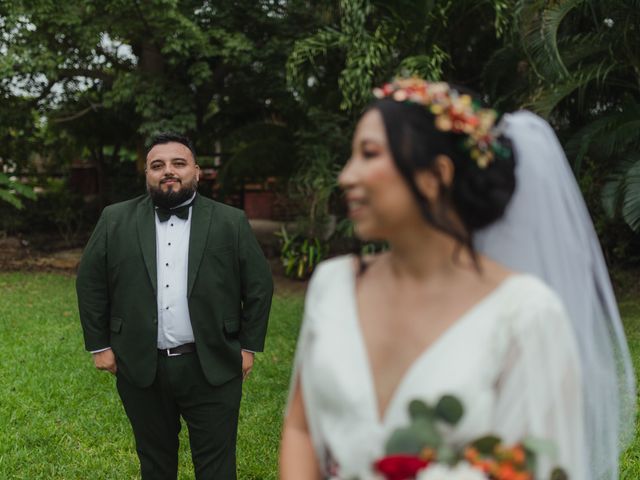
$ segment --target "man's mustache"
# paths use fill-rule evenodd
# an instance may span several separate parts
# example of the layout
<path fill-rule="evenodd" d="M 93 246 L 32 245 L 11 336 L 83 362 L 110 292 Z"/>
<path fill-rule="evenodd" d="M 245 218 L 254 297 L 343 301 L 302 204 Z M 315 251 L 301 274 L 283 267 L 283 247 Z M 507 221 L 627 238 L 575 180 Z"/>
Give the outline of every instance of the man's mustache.
<path fill-rule="evenodd" d="M 165 183 L 169 181 L 176 181 L 181 183 L 181 180 L 177 177 L 164 177 L 160 182 L 161 184 Z"/>

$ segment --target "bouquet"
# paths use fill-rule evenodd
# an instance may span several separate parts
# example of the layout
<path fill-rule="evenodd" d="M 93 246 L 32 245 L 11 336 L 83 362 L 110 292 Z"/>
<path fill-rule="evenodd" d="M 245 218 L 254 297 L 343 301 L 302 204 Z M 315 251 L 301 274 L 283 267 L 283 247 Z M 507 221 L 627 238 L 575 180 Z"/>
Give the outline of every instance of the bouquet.
<path fill-rule="evenodd" d="M 457 398 L 451 395 L 444 395 L 434 406 L 419 400 L 412 401 L 409 406 L 410 424 L 393 432 L 386 445 L 386 456 L 375 462 L 374 469 L 384 480 L 534 480 L 536 476 L 536 459 L 543 454 L 553 454 L 554 450 L 550 442 L 532 438 L 526 438 L 516 445 L 506 446 L 498 436 L 488 435 L 471 442 L 461 448 L 456 449 L 445 443 L 440 424 L 455 426 L 463 416 L 463 405 Z M 561 469 L 555 468 L 549 480 L 568 480 L 568 475 Z"/>

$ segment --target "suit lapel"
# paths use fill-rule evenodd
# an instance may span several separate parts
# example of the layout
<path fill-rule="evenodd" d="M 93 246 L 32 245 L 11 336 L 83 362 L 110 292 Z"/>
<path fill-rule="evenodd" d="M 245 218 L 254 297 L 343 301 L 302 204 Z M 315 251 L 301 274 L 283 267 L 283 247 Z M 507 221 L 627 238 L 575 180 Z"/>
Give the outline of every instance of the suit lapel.
<path fill-rule="evenodd" d="M 138 205 L 137 212 L 137 222 L 138 238 L 140 246 L 149 277 L 154 290 L 157 295 L 157 275 L 156 252 L 156 235 L 155 216 L 151 200 L 148 197 Z"/>
<path fill-rule="evenodd" d="M 205 202 L 202 196 L 198 195 L 192 209 L 192 214 L 190 232 L 188 263 L 188 291 L 187 295 L 190 296 L 195 282 L 206 244 L 212 215 L 212 202 Z"/>

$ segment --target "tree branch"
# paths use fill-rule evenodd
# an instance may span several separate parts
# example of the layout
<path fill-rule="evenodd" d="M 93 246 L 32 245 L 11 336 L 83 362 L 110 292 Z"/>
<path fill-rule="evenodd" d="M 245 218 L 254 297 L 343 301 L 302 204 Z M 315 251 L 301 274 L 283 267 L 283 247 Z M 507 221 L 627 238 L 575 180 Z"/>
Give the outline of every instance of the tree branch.
<path fill-rule="evenodd" d="M 84 109 L 69 116 L 63 117 L 51 118 L 52 123 L 62 123 L 72 121 L 83 116 L 92 111 L 96 111 L 104 105 L 102 104 L 91 104 L 90 106 Z"/>
<path fill-rule="evenodd" d="M 60 69 L 57 71 L 58 75 L 58 81 L 64 78 L 83 76 L 102 80 L 106 81 L 110 81 L 114 79 L 114 75 L 105 71 L 85 68 L 80 68 L 72 69 L 69 68 L 65 69 Z"/>

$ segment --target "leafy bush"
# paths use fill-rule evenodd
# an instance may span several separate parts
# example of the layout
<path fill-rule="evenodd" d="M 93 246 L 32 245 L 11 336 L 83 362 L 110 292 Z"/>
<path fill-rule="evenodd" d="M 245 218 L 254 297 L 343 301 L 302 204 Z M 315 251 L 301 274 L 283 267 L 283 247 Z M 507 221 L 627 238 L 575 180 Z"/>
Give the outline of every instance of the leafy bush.
<path fill-rule="evenodd" d="M 299 234 L 289 234 L 284 226 L 281 231 L 275 234 L 281 239 L 281 250 L 280 257 L 285 270 L 285 275 L 291 278 L 296 278 L 302 280 L 306 279 L 311 276 L 316 266 L 327 257 L 329 250 L 329 243 L 316 237 L 310 238 L 306 238 Z"/>
<path fill-rule="evenodd" d="M 23 204 L 22 197 L 29 199 L 35 199 L 35 194 L 31 188 L 19 182 L 12 177 L 10 177 L 4 173 L 0 172 L 0 200 L 11 205 L 17 209 L 23 209 Z"/>
<path fill-rule="evenodd" d="M 25 200 L 23 209 L 19 210 L 7 205 L 0 205 L 0 229 L 10 234 L 43 234 L 52 235 L 61 239 L 66 247 L 75 246 L 82 242 L 86 233 L 90 230 L 97 215 L 97 209 L 87 208 L 82 196 L 71 192 L 65 180 L 48 178 L 41 192 L 32 199 Z"/>

